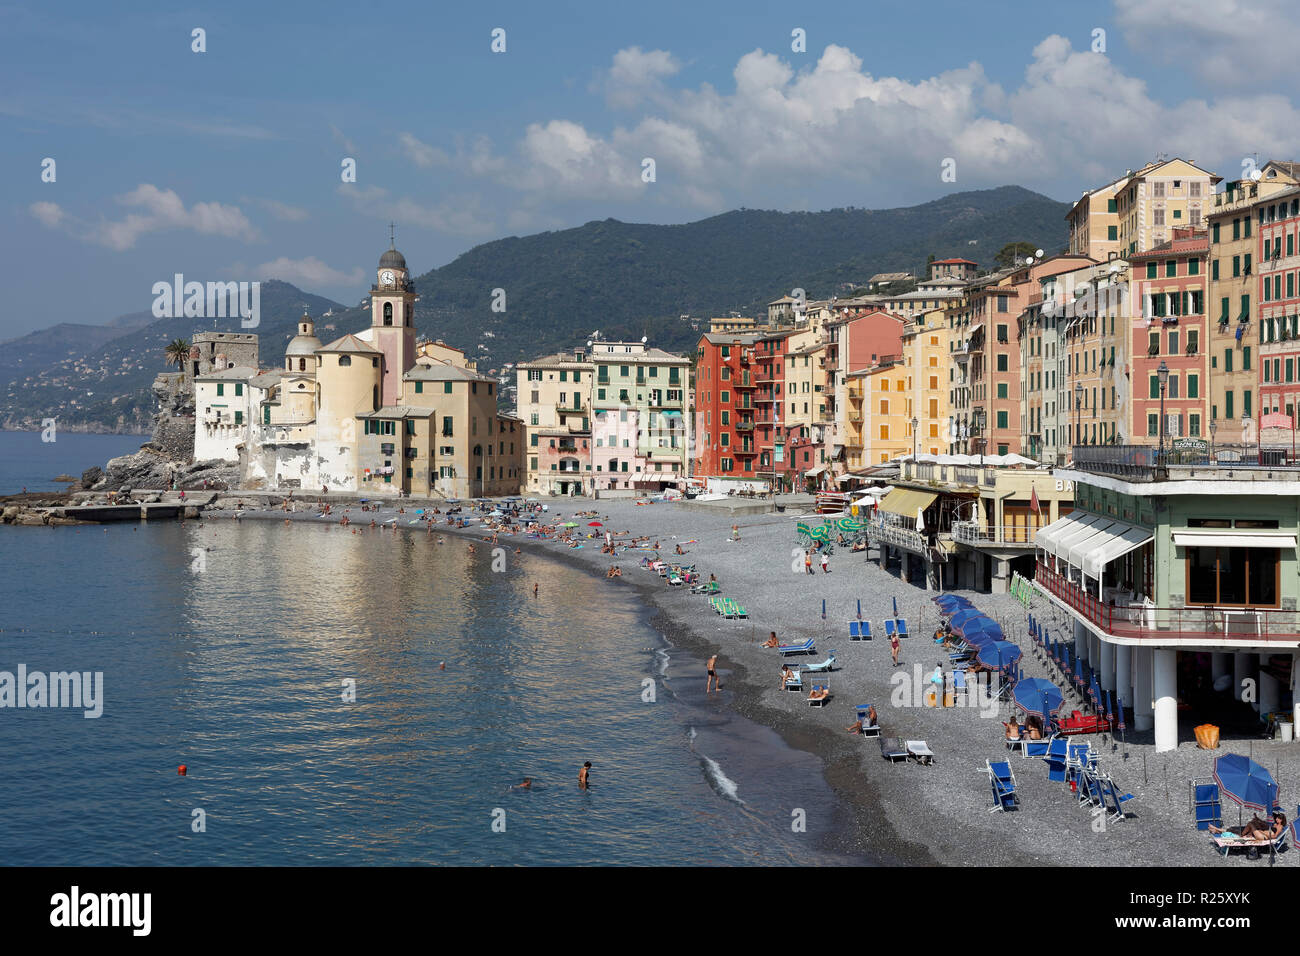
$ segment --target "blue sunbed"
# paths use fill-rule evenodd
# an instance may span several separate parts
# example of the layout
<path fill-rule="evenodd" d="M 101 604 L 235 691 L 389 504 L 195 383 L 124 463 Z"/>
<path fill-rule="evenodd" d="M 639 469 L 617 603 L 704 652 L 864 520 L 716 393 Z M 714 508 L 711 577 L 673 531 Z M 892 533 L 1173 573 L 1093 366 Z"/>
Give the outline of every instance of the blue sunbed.
<path fill-rule="evenodd" d="M 850 641 L 870 641 L 872 638 L 869 621 L 849 621 L 849 637 Z"/>
<path fill-rule="evenodd" d="M 799 644 L 780 645 L 776 648 L 782 657 L 794 654 L 811 654 L 816 653 L 814 639 L 810 638 Z"/>
<path fill-rule="evenodd" d="M 1013 772 L 1008 761 L 999 761 L 995 762 L 986 760 L 986 771 L 989 775 L 993 802 L 990 812 L 1006 811 L 1019 809 L 1019 800 Z"/>

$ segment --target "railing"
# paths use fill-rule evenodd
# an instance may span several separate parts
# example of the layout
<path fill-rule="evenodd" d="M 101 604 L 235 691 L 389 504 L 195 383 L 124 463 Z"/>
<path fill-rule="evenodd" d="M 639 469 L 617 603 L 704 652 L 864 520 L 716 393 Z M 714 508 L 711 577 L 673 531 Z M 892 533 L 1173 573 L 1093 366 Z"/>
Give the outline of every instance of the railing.
<path fill-rule="evenodd" d="M 980 484 L 982 475 L 980 471 L 976 469 L 958 467 L 954 469 L 954 478 L 957 484 L 977 485 Z"/>
<path fill-rule="evenodd" d="M 1114 606 L 1085 591 L 1077 584 L 1062 577 L 1046 564 L 1038 561 L 1033 583 L 1041 591 L 1058 600 L 1083 618 L 1114 637 L 1159 641 L 1233 641 L 1245 644 L 1300 641 L 1300 614 L 1294 611 L 1262 608 L 1232 608 L 1205 606 L 1170 608 L 1141 605 L 1128 607 Z"/>
<path fill-rule="evenodd" d="M 952 532 L 954 540 L 963 543 L 976 545 L 985 544 L 1032 547 L 1034 543 L 1034 534 L 1039 528 L 1021 525 L 981 527 L 974 522 L 963 521 L 953 523 Z"/>
<path fill-rule="evenodd" d="M 1073 468 L 1089 472 L 1143 480 L 1160 480 L 1166 478 L 1169 468 L 1267 468 L 1276 470 L 1295 467 L 1289 446 L 1262 448 L 1258 445 L 1216 444 L 1203 450 L 1173 448 L 1166 437 L 1166 446 L 1162 455 L 1157 445 L 1120 445 L 1072 446 Z"/>
<path fill-rule="evenodd" d="M 930 542 L 931 534 L 924 532 L 919 532 L 912 528 L 878 518 L 867 525 L 868 536 L 878 544 L 885 544 L 902 548 L 917 554 L 941 561 L 947 561 L 947 553 L 941 549 L 932 546 Z M 936 538 L 947 536 L 937 534 Z"/>

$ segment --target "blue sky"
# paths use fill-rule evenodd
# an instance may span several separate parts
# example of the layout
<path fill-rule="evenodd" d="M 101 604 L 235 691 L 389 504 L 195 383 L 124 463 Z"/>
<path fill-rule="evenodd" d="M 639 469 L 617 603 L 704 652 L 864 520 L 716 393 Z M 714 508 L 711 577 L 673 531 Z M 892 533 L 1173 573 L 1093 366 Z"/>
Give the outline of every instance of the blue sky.
<path fill-rule="evenodd" d="M 1042 3 L 547 3 L 437 4 L 223 3 L 212 7 L 70 3 L 58 7 L 0 2 L 0 170 L 3 180 L 0 340 L 61 321 L 96 323 L 150 306 L 152 284 L 180 272 L 199 281 L 279 278 L 350 304 L 362 299 L 394 218 L 399 244 L 417 275 L 484 241 L 607 218 L 682 223 L 734 208 L 810 209 L 909 205 L 959 190 L 1017 183 L 1066 200 L 1164 152 L 1193 159 L 1233 179 L 1244 157 L 1299 159 L 1294 82 L 1300 68 L 1282 40 L 1300 31 L 1300 14 L 1277 0 L 1119 0 L 1091 5 Z M 357 159 L 357 183 L 339 180 L 343 157 Z M 205 29 L 207 52 L 191 52 L 191 30 Z M 939 180 L 945 158 L 956 160 L 957 182 Z M 57 181 L 41 182 L 41 161 L 56 161 Z M 506 30 L 506 52 L 489 49 L 496 27 Z M 806 53 L 791 50 L 795 28 L 806 30 Z M 641 180 L 644 158 L 655 159 L 655 182 Z M 1097 29 L 1104 30 L 1105 52 L 1092 52 Z"/>

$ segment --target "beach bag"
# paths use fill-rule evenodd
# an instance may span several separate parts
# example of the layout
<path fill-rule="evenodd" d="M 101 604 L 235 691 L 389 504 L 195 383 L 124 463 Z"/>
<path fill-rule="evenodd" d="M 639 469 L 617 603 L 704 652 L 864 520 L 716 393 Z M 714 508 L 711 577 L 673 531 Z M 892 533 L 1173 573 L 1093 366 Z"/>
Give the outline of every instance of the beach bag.
<path fill-rule="evenodd" d="M 1195 727 L 1194 731 L 1199 749 L 1209 750 L 1218 749 L 1220 737 L 1220 728 L 1215 725 L 1206 723 Z"/>

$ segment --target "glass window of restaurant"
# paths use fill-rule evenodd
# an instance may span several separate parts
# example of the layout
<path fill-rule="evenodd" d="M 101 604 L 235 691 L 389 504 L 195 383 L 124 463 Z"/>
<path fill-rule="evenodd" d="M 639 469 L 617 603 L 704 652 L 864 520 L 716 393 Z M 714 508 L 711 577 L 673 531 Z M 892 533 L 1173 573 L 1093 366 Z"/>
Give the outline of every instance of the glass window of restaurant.
<path fill-rule="evenodd" d="M 1188 547 L 1186 551 L 1187 587 L 1187 604 L 1192 605 L 1278 607 L 1280 551 L 1274 548 Z"/>

